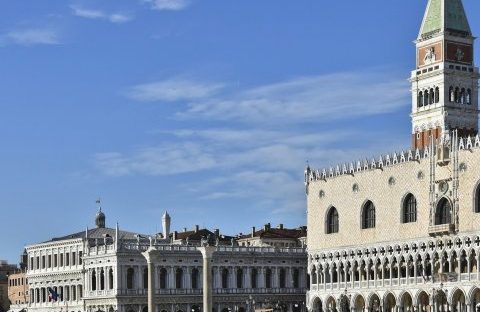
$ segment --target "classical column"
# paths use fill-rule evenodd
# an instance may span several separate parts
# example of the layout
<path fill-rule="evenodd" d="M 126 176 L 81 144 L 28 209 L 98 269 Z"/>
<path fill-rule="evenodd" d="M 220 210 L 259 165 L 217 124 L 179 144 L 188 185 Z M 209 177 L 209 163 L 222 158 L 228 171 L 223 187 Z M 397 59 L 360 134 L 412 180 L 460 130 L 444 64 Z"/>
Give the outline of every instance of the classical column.
<path fill-rule="evenodd" d="M 155 269 L 153 261 L 153 254 L 155 250 L 153 247 L 151 247 L 143 254 L 147 261 L 148 277 L 148 283 L 147 298 L 148 312 L 155 312 L 154 299 L 154 289 Z"/>
<path fill-rule="evenodd" d="M 204 246 L 197 249 L 202 253 L 203 259 L 203 312 L 211 312 L 213 307 L 212 288 L 212 280 L 211 261 L 213 257 L 213 254 L 217 247 L 209 246 Z M 152 310 L 148 312 L 153 312 Z"/>

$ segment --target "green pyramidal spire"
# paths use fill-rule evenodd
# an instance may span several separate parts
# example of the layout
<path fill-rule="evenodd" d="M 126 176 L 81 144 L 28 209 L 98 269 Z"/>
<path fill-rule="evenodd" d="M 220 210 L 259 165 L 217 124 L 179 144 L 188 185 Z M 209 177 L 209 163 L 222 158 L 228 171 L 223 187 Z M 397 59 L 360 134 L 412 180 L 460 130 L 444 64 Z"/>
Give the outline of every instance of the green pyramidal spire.
<path fill-rule="evenodd" d="M 432 36 L 436 33 L 448 31 L 453 32 L 462 33 L 460 34 L 471 36 L 471 30 L 465 12 L 463 5 L 462 0 L 429 0 L 419 36 L 420 39 Z"/>

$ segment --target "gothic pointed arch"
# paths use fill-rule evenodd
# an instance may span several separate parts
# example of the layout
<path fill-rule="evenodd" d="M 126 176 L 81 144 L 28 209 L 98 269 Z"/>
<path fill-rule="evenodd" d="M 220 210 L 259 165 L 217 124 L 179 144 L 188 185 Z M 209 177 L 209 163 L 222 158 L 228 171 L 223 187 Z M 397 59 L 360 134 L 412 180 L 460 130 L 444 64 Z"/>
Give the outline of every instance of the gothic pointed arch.
<path fill-rule="evenodd" d="M 375 206 L 372 201 L 368 200 L 367 200 L 362 207 L 361 217 L 361 221 L 362 229 L 368 229 L 375 228 L 376 224 L 376 213 Z"/>
<path fill-rule="evenodd" d="M 340 232 L 339 231 L 339 217 L 337 209 L 332 206 L 327 210 L 325 226 L 325 230 L 326 234 L 331 234 Z"/>
<path fill-rule="evenodd" d="M 480 180 L 476 185 L 473 192 L 473 204 L 474 212 L 476 213 L 480 213 Z"/>
<path fill-rule="evenodd" d="M 452 220 L 452 207 L 451 203 L 447 198 L 443 197 L 438 201 L 435 214 L 435 225 L 451 224 Z"/>
<path fill-rule="evenodd" d="M 402 223 L 412 223 L 417 221 L 417 202 L 416 198 L 412 193 L 408 193 L 408 194 L 404 196 L 402 203 L 402 218 L 401 216 Z"/>

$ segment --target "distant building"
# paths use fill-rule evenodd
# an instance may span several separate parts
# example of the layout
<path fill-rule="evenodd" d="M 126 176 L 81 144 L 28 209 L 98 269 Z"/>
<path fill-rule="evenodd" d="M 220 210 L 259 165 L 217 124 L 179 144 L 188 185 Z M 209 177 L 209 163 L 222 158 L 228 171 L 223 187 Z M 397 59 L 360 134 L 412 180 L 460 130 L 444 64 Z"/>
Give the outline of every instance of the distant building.
<path fill-rule="evenodd" d="M 10 307 L 10 311 L 18 312 L 28 307 L 29 298 L 28 287 L 28 282 L 26 276 L 26 270 L 17 270 L 8 276 L 8 297 L 11 304 Z"/>
<path fill-rule="evenodd" d="M 5 312 L 9 310 L 10 306 L 10 302 L 8 296 L 8 279 L 9 275 L 16 271 L 18 268 L 14 265 L 8 264 L 8 262 L 3 260 L 0 260 L 0 312 Z"/>
<path fill-rule="evenodd" d="M 294 229 L 290 229 L 284 228 L 283 224 L 281 224 L 276 228 L 272 228 L 270 223 L 264 225 L 263 229 L 257 230 L 253 227 L 250 235 L 240 235 L 237 240 L 240 246 L 265 247 L 265 246 L 278 247 L 304 247 L 306 242 L 307 232 L 306 227 L 302 227 Z"/>
<path fill-rule="evenodd" d="M 300 240 L 302 230 L 298 231 L 280 230 L 275 238 L 265 234 L 260 240 L 264 242 L 256 247 L 239 246 L 245 238 L 224 235 L 218 230 L 201 229 L 197 226 L 192 230 L 170 232 L 171 218 L 166 212 L 162 218 L 163 232 L 151 235 L 122 231 L 117 227 L 107 229 L 104 214 L 100 209 L 95 220 L 96 228 L 27 246 L 28 260 L 27 274 L 29 293 L 28 311 L 46 312 L 54 310 L 66 312 L 97 311 L 141 312 L 147 310 L 147 262 L 142 253 L 150 247 L 155 247 L 159 256 L 155 261 L 155 312 L 200 312 L 202 305 L 202 256 L 196 247 L 206 240 L 217 248 L 213 261 L 213 288 L 215 312 L 240 312 L 256 308 L 280 307 L 285 311 L 300 312 L 304 309 L 307 284 L 307 253 Z M 51 299 L 58 294 L 58 300 Z"/>

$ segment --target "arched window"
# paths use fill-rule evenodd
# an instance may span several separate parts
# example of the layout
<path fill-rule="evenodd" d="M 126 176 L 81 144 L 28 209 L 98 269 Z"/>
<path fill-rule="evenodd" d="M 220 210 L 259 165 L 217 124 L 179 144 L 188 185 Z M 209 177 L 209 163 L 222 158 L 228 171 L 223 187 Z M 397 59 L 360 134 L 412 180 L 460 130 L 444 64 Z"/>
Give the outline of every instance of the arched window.
<path fill-rule="evenodd" d="M 113 274 L 113 270 L 111 267 L 109 270 L 109 289 L 113 289 L 113 285 L 114 279 Z"/>
<path fill-rule="evenodd" d="M 194 289 L 198 289 L 199 287 L 198 283 L 200 279 L 199 274 L 199 270 L 196 268 L 194 268 L 193 267 L 191 275 L 192 273 L 191 281 L 192 283 L 191 288 Z"/>
<path fill-rule="evenodd" d="M 362 228 L 365 229 L 375 228 L 376 221 L 375 217 L 375 208 L 374 204 L 370 201 L 367 201 L 364 206 L 362 212 Z"/>
<path fill-rule="evenodd" d="M 148 289 L 148 268 L 144 268 L 143 273 L 143 287 L 144 289 Z"/>
<path fill-rule="evenodd" d="M 440 93 L 439 87 L 436 87 L 435 90 L 435 103 L 439 103 Z"/>
<path fill-rule="evenodd" d="M 418 107 L 423 107 L 423 93 L 421 90 L 418 95 Z"/>
<path fill-rule="evenodd" d="M 435 93 L 433 88 L 431 88 L 430 91 L 429 100 L 429 104 L 434 104 L 435 98 Z"/>
<path fill-rule="evenodd" d="M 454 95 L 455 103 L 459 103 L 460 101 L 460 91 L 458 87 L 457 88 L 456 86 Z"/>
<path fill-rule="evenodd" d="M 460 98 L 460 103 L 462 104 L 466 104 L 466 92 L 464 88 L 461 89 Z"/>
<path fill-rule="evenodd" d="M 472 104 L 471 101 L 471 89 L 469 89 L 467 90 L 466 103 L 467 105 L 471 105 Z"/>
<path fill-rule="evenodd" d="M 251 288 L 253 289 L 257 288 L 257 279 L 258 273 L 257 268 L 256 270 L 255 268 L 251 270 Z"/>
<path fill-rule="evenodd" d="M 238 288 L 243 288 L 243 271 L 240 267 L 238 270 L 237 268 L 236 276 L 237 280 L 236 281 L 237 285 L 235 286 Z"/>
<path fill-rule="evenodd" d="M 227 269 L 225 267 L 222 271 L 222 288 L 226 289 L 227 287 L 228 289 L 228 277 L 229 273 Z"/>
<path fill-rule="evenodd" d="M 128 268 L 127 271 L 127 289 L 133 289 L 134 285 L 134 269 L 132 268 Z"/>
<path fill-rule="evenodd" d="M 272 273 L 271 269 L 267 268 L 265 274 L 265 287 L 268 288 L 272 288 Z"/>
<path fill-rule="evenodd" d="M 403 223 L 409 223 L 416 222 L 417 220 L 417 202 L 415 196 L 412 194 L 408 194 L 405 198 L 403 204 Z"/>
<path fill-rule="evenodd" d="M 425 90 L 424 94 L 424 98 L 423 102 L 424 106 L 427 106 L 429 103 L 429 91 L 427 90 Z"/>
<path fill-rule="evenodd" d="M 328 212 L 327 214 L 326 231 L 327 234 L 338 233 L 339 231 L 339 218 L 337 209 L 335 207 L 331 207 Z"/>
<path fill-rule="evenodd" d="M 100 290 L 105 290 L 105 273 L 103 267 L 100 272 Z"/>
<path fill-rule="evenodd" d="M 177 268 L 175 276 L 176 284 L 176 289 L 180 289 L 183 288 L 183 270 L 181 268 Z"/>
<path fill-rule="evenodd" d="M 167 285 L 167 270 L 164 268 L 163 267 L 160 271 L 160 288 L 162 289 L 166 289 Z"/>
<path fill-rule="evenodd" d="M 475 213 L 480 213 L 480 183 L 476 188 L 474 196 L 474 208 Z"/>
<path fill-rule="evenodd" d="M 449 101 L 453 103 L 455 100 L 455 96 L 454 89 L 455 88 L 451 87 L 449 89 Z"/>
<path fill-rule="evenodd" d="M 436 225 L 449 224 L 451 223 L 451 205 L 449 201 L 445 198 L 442 198 L 438 203 L 435 216 L 435 223 Z"/>
<path fill-rule="evenodd" d="M 92 272 L 91 279 L 91 290 L 94 291 L 97 289 L 96 286 L 97 285 L 96 282 L 96 273 L 95 268 Z"/>

